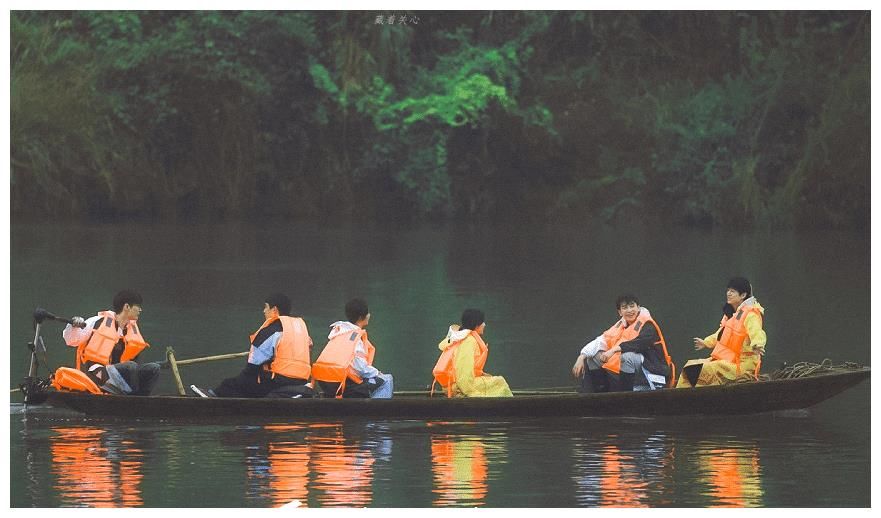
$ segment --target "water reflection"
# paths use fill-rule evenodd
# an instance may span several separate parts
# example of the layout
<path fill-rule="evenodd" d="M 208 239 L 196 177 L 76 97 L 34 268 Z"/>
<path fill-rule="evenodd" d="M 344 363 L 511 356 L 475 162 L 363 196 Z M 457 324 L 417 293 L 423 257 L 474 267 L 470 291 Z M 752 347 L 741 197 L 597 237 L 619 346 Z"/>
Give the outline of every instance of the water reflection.
<path fill-rule="evenodd" d="M 523 507 L 649 507 L 868 506 L 870 473 L 868 431 L 825 426 L 815 419 L 753 416 L 748 420 L 703 418 L 666 420 L 545 419 L 491 422 L 360 421 L 233 424 L 228 422 L 185 424 L 37 416 L 12 423 L 13 434 L 20 439 L 11 446 L 11 496 L 13 507 L 276 507 L 298 502 L 303 506 L 478 507 L 498 506 Z"/>
<path fill-rule="evenodd" d="M 657 494 L 672 467 L 673 451 L 669 438 L 662 433 L 644 434 L 636 440 L 632 437 L 622 437 L 618 432 L 599 437 L 576 438 L 574 447 L 573 480 L 576 486 L 576 499 L 579 505 L 605 507 L 643 507 L 670 504 L 662 495 Z"/>
<path fill-rule="evenodd" d="M 366 507 L 373 503 L 374 466 L 377 459 L 388 460 L 391 452 L 391 439 L 385 434 L 381 423 L 350 425 L 340 422 L 334 423 L 273 424 L 236 429 L 223 435 L 223 445 L 244 447 L 247 452 L 245 460 L 247 476 L 246 498 L 258 506 L 264 502 L 275 507 L 291 504 L 306 507 L 313 505 L 324 507 Z"/>
<path fill-rule="evenodd" d="M 267 497 L 271 505 L 276 507 L 296 501 L 305 507 L 308 495 L 310 449 L 308 444 L 302 440 L 302 434 L 294 434 L 306 428 L 301 425 L 271 425 L 264 427 L 264 430 L 278 436 L 278 440 L 268 443 L 264 452 L 247 456 L 247 485 L 246 494 L 250 497 Z M 258 446 L 255 450 L 260 451 Z"/>
<path fill-rule="evenodd" d="M 374 458 L 370 449 L 357 440 L 348 440 L 344 434 L 342 423 L 316 429 L 310 438 L 310 442 L 312 454 L 311 465 L 315 475 L 315 487 L 319 492 L 317 499 L 322 507 L 363 507 L 370 504 L 373 496 L 372 487 Z"/>
<path fill-rule="evenodd" d="M 707 507 L 756 507 L 762 505 L 763 495 L 758 449 L 755 444 L 744 443 L 736 447 L 725 447 L 721 448 L 716 444 L 703 444 L 698 447 L 695 458 L 704 469 L 706 479 L 709 485 L 709 495 L 714 499 Z"/>
<path fill-rule="evenodd" d="M 56 478 L 56 488 L 63 505 L 94 507 L 133 507 L 142 506 L 141 489 L 143 462 L 143 450 L 137 446 L 138 442 L 121 434 L 93 426 L 53 427 L 54 435 L 50 437 L 51 469 Z"/>
<path fill-rule="evenodd" d="M 485 504 L 488 491 L 489 462 L 502 463 L 506 450 L 505 444 L 502 440 L 506 434 L 489 433 L 484 429 L 476 429 L 480 425 L 473 423 L 461 424 L 439 422 L 441 423 L 427 423 L 431 432 L 431 457 L 434 486 L 432 490 L 434 506 L 458 506 L 477 507 Z M 466 431 L 458 431 L 460 426 L 467 426 Z"/>

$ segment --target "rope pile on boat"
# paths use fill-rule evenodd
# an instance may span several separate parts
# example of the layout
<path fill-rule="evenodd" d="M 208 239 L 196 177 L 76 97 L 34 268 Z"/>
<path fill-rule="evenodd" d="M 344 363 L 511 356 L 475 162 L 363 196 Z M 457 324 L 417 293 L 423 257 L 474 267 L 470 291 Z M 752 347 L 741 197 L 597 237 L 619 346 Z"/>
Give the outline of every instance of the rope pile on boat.
<path fill-rule="evenodd" d="M 837 365 L 833 365 L 831 360 L 826 358 L 820 364 L 809 362 L 800 362 L 790 365 L 785 364 L 771 375 L 769 379 L 785 379 L 798 378 L 836 371 L 860 369 L 864 367 L 854 362 L 847 362 Z"/>

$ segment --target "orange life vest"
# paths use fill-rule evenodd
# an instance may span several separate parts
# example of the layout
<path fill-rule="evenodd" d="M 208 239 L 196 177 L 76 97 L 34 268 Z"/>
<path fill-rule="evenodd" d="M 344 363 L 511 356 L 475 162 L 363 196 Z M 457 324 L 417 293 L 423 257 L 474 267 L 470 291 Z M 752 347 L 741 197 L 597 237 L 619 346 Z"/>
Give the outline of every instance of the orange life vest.
<path fill-rule="evenodd" d="M 90 379 L 86 373 L 80 370 L 67 367 L 59 367 L 54 374 L 52 380 L 52 386 L 59 390 L 89 392 L 95 394 L 102 394 L 100 388 Z"/>
<path fill-rule="evenodd" d="M 432 394 L 436 383 L 440 384 L 445 390 L 448 397 L 452 397 L 452 389 L 453 385 L 456 381 L 455 362 L 455 352 L 460 344 L 468 337 L 453 342 L 441 352 L 440 356 L 432 372 L 434 376 L 434 381 L 432 385 Z M 474 337 L 477 343 L 474 360 L 474 376 L 478 377 L 483 375 L 483 368 L 486 362 L 488 355 L 488 348 L 479 333 L 472 329 L 468 336 Z"/>
<path fill-rule="evenodd" d="M 366 330 L 360 329 L 345 333 L 338 334 L 327 343 L 324 349 L 312 366 L 312 374 L 315 380 L 327 382 L 340 383 L 336 396 L 341 398 L 347 378 L 359 384 L 363 381 L 351 367 L 356 355 L 355 347 L 359 338 L 363 341 L 367 351 L 365 359 L 368 365 L 372 365 L 376 349 L 368 339 Z"/>
<path fill-rule="evenodd" d="M 141 334 L 135 320 L 129 320 L 126 324 L 121 338 L 119 335 L 115 313 L 110 310 L 98 313 L 102 318 L 87 340 L 77 346 L 77 369 L 86 361 L 94 362 L 105 366 L 110 364 L 113 351 L 117 343 L 122 340 L 125 346 L 119 362 L 129 361 L 134 358 L 149 346 Z"/>
<path fill-rule="evenodd" d="M 310 346 L 311 342 L 305 322 L 300 317 L 281 316 L 277 318 L 281 321 L 282 329 L 282 334 L 277 344 L 272 362 L 264 365 L 264 369 L 272 373 L 273 377 L 277 374 L 291 378 L 308 380 L 311 374 L 310 359 Z M 258 333 L 277 319 L 271 318 L 265 321 L 250 337 L 252 343 L 249 355 L 249 361 L 253 358 L 254 348 L 253 341 Z"/>
<path fill-rule="evenodd" d="M 655 343 L 661 345 L 666 363 L 668 366 L 672 364 L 672 360 L 667 351 L 666 343 L 660 328 L 652 318 L 646 315 L 641 311 L 634 323 L 629 326 L 625 326 L 625 321 L 622 317 L 612 326 L 603 333 L 603 337 L 606 343 L 606 351 L 622 343 L 636 339 L 644 325 L 650 324 L 654 326 L 659 337 L 659 341 Z M 604 363 L 603 367 L 613 373 L 620 374 L 620 369 L 621 353 L 617 352 Z"/>
<path fill-rule="evenodd" d="M 762 320 L 762 312 L 755 306 L 749 306 L 745 308 L 741 306 L 731 318 L 724 316 L 721 321 L 722 334 L 711 353 L 711 358 L 718 360 L 724 360 L 736 364 L 739 373 L 740 367 L 740 362 L 743 345 L 748 335 L 745 325 L 746 317 L 751 313 L 755 313 Z"/>

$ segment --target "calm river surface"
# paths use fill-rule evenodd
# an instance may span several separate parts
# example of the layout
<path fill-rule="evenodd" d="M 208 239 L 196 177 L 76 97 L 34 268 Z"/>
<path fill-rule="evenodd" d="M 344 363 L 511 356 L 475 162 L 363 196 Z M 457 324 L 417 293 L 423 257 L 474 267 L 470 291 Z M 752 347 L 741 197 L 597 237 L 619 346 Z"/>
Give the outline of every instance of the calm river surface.
<path fill-rule="evenodd" d="M 365 297 L 371 309 L 370 336 L 377 348 L 376 367 L 394 374 L 397 389 L 419 389 L 430 384 L 437 343 L 466 306 L 485 310 L 490 354 L 486 371 L 505 376 L 513 388 L 571 386 L 570 368 L 581 346 L 615 321 L 614 297 L 632 290 L 660 323 L 678 366 L 694 355 L 690 338 L 711 333 L 718 322 L 727 278 L 741 273 L 752 280 L 755 294 L 766 308 L 767 373 L 784 362 L 833 360 L 869 364 L 869 233 L 810 232 L 734 233 L 701 230 L 588 227 L 573 225 L 510 226 L 278 224 L 217 225 L 12 225 L 11 230 L 11 321 L 10 386 L 15 386 L 28 368 L 26 343 L 33 338 L 30 313 L 38 305 L 60 315 L 89 315 L 108 307 L 116 290 L 131 286 L 145 296 L 140 328 L 152 345 L 143 358 L 161 360 L 168 345 L 184 358 L 246 350 L 248 337 L 262 322 L 263 297 L 275 290 L 288 293 L 316 343 L 313 360 L 326 342 L 327 324 L 343 318 L 342 307 L 351 296 Z M 10 498 L 12 507 L 99 506 L 194 507 L 280 506 L 293 501 L 311 507 L 345 506 L 414 507 L 441 506 L 532 507 L 624 506 L 870 506 L 870 383 L 865 383 L 806 412 L 734 418 L 513 420 L 492 422 L 219 420 L 210 422 L 98 419 L 42 409 L 23 415 L 15 404 L 10 411 Z M 244 359 L 182 367 L 183 382 L 209 386 L 240 371 Z M 44 325 L 51 367 L 72 363 L 74 353 L 61 342 L 59 324 Z M 156 393 L 175 391 L 168 371 L 164 371 Z"/>

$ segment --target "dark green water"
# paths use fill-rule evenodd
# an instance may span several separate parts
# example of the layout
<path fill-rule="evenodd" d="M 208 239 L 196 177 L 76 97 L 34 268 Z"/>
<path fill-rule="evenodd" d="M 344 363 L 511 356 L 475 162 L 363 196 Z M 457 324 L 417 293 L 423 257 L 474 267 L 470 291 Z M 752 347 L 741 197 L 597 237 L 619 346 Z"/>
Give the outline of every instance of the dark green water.
<path fill-rule="evenodd" d="M 580 347 L 614 321 L 614 296 L 634 290 L 660 323 L 678 365 L 694 355 L 689 337 L 710 334 L 718 320 L 727 278 L 740 273 L 750 278 L 766 311 L 767 371 L 783 362 L 832 360 L 869 363 L 869 242 L 866 234 L 814 233 L 735 234 L 718 231 L 581 228 L 575 225 L 523 227 L 377 226 L 359 228 L 311 224 L 258 226 L 238 224 L 183 226 L 109 225 L 13 226 L 11 238 L 11 385 L 16 384 L 27 368 L 26 342 L 33 337 L 29 313 L 38 305 L 62 315 L 89 315 L 107 307 L 119 287 L 138 288 L 146 298 L 140 328 L 153 346 L 144 356 L 160 360 L 169 345 L 183 358 L 246 350 L 248 336 L 262 322 L 262 299 L 272 291 L 286 291 L 309 326 L 318 353 L 326 340 L 327 324 L 342 318 L 342 304 L 354 295 L 368 299 L 372 315 L 369 335 L 377 347 L 376 366 L 394 375 L 399 390 L 429 385 L 438 341 L 465 307 L 481 307 L 487 314 L 488 372 L 504 375 L 514 388 L 569 385 L 571 365 Z M 807 412 L 722 419 L 534 420 L 489 423 L 401 421 L 282 422 L 99 420 L 42 411 L 22 416 L 14 406 L 10 413 L 11 506 L 275 506 L 297 499 L 310 507 L 338 505 L 395 506 L 868 506 L 870 473 L 869 383 L 865 383 Z M 210 385 L 242 368 L 240 360 L 182 368 L 183 382 Z M 60 340 L 61 325 L 48 324 L 45 332 L 51 366 L 72 362 L 73 354 Z M 174 385 L 166 374 L 156 392 L 171 393 Z"/>

